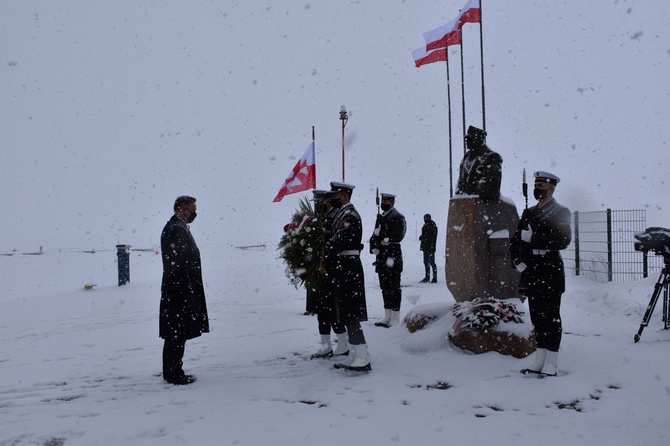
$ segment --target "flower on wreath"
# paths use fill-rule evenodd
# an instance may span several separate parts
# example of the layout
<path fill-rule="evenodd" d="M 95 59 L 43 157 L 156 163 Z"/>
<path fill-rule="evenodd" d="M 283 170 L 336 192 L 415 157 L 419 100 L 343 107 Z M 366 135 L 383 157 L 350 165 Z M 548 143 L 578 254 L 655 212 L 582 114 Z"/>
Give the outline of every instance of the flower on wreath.
<path fill-rule="evenodd" d="M 484 330 L 496 326 L 500 321 L 507 322 L 523 323 L 524 321 L 521 316 L 524 312 L 518 310 L 514 304 L 505 302 L 494 298 L 476 298 L 471 301 L 461 302 L 456 303 L 452 311 L 453 315 L 457 317 L 452 330 L 456 333 L 464 328 L 475 330 Z"/>
<path fill-rule="evenodd" d="M 280 256 L 286 265 L 285 273 L 291 284 L 298 288 L 302 285 L 309 289 L 317 289 L 321 275 L 321 271 L 323 238 L 321 227 L 314 210 L 309 200 L 305 198 L 299 202 L 299 207 L 292 216 L 291 223 L 284 226 L 284 231 L 277 248 L 280 252 Z"/>

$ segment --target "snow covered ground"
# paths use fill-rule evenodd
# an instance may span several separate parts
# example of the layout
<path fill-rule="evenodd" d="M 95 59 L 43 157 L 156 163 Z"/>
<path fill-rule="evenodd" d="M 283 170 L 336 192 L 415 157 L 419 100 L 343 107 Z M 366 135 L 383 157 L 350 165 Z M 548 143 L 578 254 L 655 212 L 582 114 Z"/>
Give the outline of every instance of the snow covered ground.
<path fill-rule="evenodd" d="M 332 368 L 333 360 L 309 360 L 318 345 L 317 318 L 304 315 L 304 291 L 289 286 L 274 246 L 263 251 L 201 246 L 212 332 L 187 343 L 184 368 L 199 379 L 191 386 L 170 386 L 160 378 L 162 341 L 157 337 L 161 266 L 160 256 L 149 252 L 131 252 L 131 284 L 117 287 L 116 253 L 47 252 L 40 256 L 0 256 L 4 290 L 0 295 L 0 445 L 255 445 L 276 444 L 309 445 L 443 445 L 447 444 L 554 445 L 668 445 L 667 411 L 670 406 L 670 331 L 664 331 L 659 307 L 637 345 L 633 342 L 657 277 L 626 284 L 604 284 L 569 276 L 563 305 L 564 331 L 558 377 L 541 379 L 521 375 L 517 371 L 531 361 L 492 353 L 474 355 L 451 346 L 446 337 L 454 319 L 450 314 L 412 335 L 401 325 L 387 330 L 372 325 L 383 313 L 381 297 L 369 255 L 364 255 L 370 321 L 363 325 L 372 357 L 372 373 L 357 375 Z M 441 276 L 439 284 L 419 284 L 424 272 L 417 242 L 405 241 L 404 303 L 402 314 L 420 305 L 454 305 Z M 91 290 L 82 289 L 90 281 L 99 284 Z M 192 227 L 197 241 L 199 228 L 196 222 Z"/>

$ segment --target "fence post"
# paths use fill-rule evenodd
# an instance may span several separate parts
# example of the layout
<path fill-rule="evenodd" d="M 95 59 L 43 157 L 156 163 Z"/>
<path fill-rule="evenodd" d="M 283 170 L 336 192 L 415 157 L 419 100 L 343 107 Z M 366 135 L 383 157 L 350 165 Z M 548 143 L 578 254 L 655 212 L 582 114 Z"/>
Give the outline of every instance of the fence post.
<path fill-rule="evenodd" d="M 608 282 L 612 282 L 613 278 L 613 258 L 612 235 L 612 211 L 608 208 L 606 213 L 607 217 L 607 243 L 608 265 Z"/>
<path fill-rule="evenodd" d="M 579 237 L 579 212 L 575 210 L 574 215 L 574 228 L 575 262 L 575 275 L 578 276 L 580 275 L 580 260 Z"/>

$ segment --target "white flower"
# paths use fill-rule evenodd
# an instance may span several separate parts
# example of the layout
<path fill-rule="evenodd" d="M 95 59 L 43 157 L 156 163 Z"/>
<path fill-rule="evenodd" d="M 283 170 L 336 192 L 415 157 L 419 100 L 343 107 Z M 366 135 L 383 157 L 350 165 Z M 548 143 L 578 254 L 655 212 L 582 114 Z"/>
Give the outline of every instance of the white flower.
<path fill-rule="evenodd" d="M 310 227 L 306 227 L 305 230 L 307 233 L 311 232 L 312 228 Z"/>
<path fill-rule="evenodd" d="M 300 245 L 303 246 L 306 244 L 306 241 L 307 240 L 303 239 L 300 241 Z"/>
<path fill-rule="evenodd" d="M 313 252 L 313 248 L 309 247 L 308 246 L 307 250 L 310 254 L 311 253 Z"/>

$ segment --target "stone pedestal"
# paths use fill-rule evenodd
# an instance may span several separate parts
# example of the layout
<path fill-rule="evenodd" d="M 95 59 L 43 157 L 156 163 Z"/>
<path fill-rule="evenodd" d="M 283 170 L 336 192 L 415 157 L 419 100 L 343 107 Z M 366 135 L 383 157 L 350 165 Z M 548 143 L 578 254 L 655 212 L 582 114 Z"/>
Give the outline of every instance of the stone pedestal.
<path fill-rule="evenodd" d="M 456 196 L 450 200 L 447 227 L 445 274 L 448 288 L 457 302 L 468 301 L 478 297 L 488 297 L 503 299 L 520 297 L 518 293 L 519 273 L 512 267 L 509 249 L 511 236 L 515 233 L 518 222 L 517 208 L 512 203 L 503 199 L 483 200 L 476 196 Z"/>

